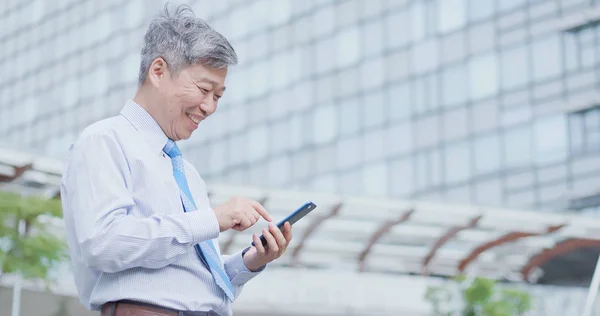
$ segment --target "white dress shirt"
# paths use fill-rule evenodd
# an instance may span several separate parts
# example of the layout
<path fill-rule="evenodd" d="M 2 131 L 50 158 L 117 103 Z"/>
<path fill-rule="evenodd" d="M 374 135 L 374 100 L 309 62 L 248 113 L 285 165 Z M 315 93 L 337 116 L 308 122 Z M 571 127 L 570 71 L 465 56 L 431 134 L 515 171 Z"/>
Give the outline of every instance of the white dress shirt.
<path fill-rule="evenodd" d="M 212 239 L 220 255 L 217 239 L 220 231 L 216 216 L 209 203 L 205 184 L 194 167 L 185 160 L 185 175 L 199 211 L 184 213 L 178 186 L 173 175 L 171 160 L 162 150 L 167 141 L 167 137 L 153 118 L 143 108 L 132 101 L 128 101 L 118 116 L 102 120 L 87 127 L 71 147 L 66 158 L 61 187 L 61 195 L 69 248 L 76 284 L 81 302 L 88 308 L 97 310 L 106 302 L 124 299 L 139 301 L 185 311 L 214 311 L 223 316 L 231 315 L 231 304 L 192 247 L 200 241 Z M 222 256 L 226 272 L 231 280 L 237 299 L 244 284 L 259 273 L 250 271 L 244 266 L 241 250 L 230 256 Z"/>

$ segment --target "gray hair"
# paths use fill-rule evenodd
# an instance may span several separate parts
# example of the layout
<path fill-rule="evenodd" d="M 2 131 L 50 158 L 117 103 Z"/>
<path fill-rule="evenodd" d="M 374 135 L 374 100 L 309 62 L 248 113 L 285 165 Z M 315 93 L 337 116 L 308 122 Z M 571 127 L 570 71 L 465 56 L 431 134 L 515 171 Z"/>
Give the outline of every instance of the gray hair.
<path fill-rule="evenodd" d="M 238 62 L 236 52 L 225 37 L 211 27 L 207 22 L 195 16 L 191 8 L 186 5 L 180 5 L 172 15 L 165 4 L 164 11 L 152 20 L 144 37 L 144 43 L 141 52 L 141 58 L 138 82 L 140 86 L 145 80 L 151 64 L 157 58 L 162 57 L 167 63 L 171 72 L 175 75 L 184 68 L 199 63 L 212 68 L 225 68 Z"/>

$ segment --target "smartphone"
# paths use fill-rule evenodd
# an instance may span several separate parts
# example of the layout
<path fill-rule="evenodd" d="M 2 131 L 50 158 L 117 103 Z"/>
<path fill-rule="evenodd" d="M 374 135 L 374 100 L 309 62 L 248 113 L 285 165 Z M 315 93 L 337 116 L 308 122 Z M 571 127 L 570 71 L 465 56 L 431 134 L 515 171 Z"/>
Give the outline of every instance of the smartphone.
<path fill-rule="evenodd" d="M 303 205 L 295 211 L 285 218 L 278 223 L 277 226 L 283 232 L 283 225 L 288 222 L 292 225 L 315 209 L 317 207 L 313 202 L 309 201 Z M 260 238 L 262 245 L 265 246 L 267 245 L 267 242 L 263 235 L 261 235 Z M 254 242 L 252 242 L 252 246 L 254 246 Z"/>

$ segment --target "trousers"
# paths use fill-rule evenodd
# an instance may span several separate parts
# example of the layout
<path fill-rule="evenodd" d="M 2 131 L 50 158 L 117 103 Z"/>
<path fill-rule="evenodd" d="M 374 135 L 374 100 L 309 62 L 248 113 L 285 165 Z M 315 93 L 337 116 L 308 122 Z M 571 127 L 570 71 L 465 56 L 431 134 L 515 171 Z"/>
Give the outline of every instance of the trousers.
<path fill-rule="evenodd" d="M 216 312 L 212 311 L 205 312 L 191 311 L 180 311 L 140 302 L 121 300 L 122 301 L 110 302 L 103 305 L 101 311 L 101 316 L 219 316 Z"/>

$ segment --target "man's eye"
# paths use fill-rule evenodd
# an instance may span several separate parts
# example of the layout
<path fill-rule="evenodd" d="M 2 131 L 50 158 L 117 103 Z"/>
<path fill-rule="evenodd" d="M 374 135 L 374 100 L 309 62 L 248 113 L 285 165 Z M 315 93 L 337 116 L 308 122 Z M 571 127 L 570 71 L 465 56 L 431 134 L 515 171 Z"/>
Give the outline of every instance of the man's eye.
<path fill-rule="evenodd" d="M 203 92 L 201 93 L 204 93 L 205 94 L 209 92 L 209 90 L 202 88 L 199 89 Z"/>

